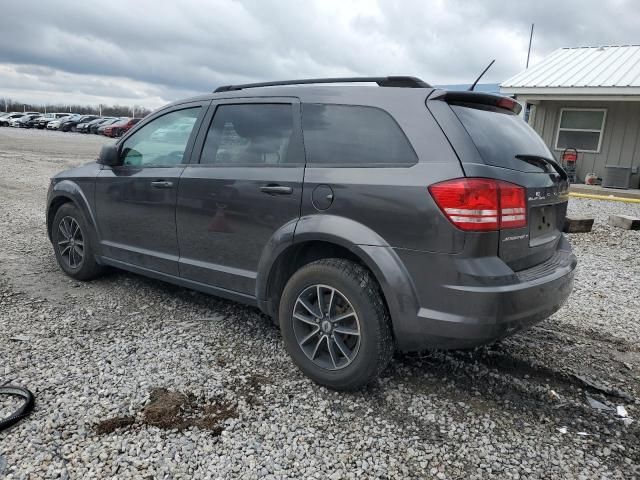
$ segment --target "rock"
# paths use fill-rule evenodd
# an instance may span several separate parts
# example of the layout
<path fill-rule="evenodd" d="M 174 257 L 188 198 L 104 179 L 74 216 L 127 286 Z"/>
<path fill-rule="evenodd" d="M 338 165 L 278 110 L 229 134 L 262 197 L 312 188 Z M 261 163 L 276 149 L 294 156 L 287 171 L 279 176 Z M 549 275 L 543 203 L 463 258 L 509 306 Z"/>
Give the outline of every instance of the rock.
<path fill-rule="evenodd" d="M 568 233 L 584 233 L 591 232 L 594 222 L 594 217 L 576 216 L 571 216 L 567 215 L 563 228 L 563 232 Z"/>
<path fill-rule="evenodd" d="M 627 230 L 640 230 L 640 218 L 635 217 L 628 215 L 623 215 L 618 214 L 614 215 L 609 215 L 609 224 L 615 227 Z"/>

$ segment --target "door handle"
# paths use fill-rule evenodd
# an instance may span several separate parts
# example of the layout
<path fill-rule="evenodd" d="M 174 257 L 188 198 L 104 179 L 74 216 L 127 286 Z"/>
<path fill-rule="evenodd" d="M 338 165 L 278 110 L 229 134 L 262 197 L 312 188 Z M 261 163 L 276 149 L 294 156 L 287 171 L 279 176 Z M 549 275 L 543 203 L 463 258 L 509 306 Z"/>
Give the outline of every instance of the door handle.
<path fill-rule="evenodd" d="M 266 193 L 272 195 L 290 195 L 293 191 L 292 187 L 278 185 L 272 184 L 260 187 L 261 192 Z"/>
<path fill-rule="evenodd" d="M 173 183 L 174 182 L 161 180 L 151 181 L 151 186 L 157 188 L 171 188 L 173 187 Z"/>

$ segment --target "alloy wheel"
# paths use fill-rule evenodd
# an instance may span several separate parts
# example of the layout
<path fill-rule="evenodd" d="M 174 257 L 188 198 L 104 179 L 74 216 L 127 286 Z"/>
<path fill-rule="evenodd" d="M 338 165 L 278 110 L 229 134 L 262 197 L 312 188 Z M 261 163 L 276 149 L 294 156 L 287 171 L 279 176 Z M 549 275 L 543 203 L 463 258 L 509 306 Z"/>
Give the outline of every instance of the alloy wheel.
<path fill-rule="evenodd" d="M 69 267 L 75 269 L 80 267 L 84 257 L 84 238 L 78 222 L 73 217 L 65 216 L 61 220 L 58 226 L 60 234 L 58 242 L 58 247 L 60 255 Z"/>
<path fill-rule="evenodd" d="M 329 370 L 339 370 L 351 364 L 356 357 L 361 344 L 361 334 L 359 318 L 355 310 L 345 295 L 335 288 L 327 285 L 318 284 L 307 287 L 298 297 L 293 308 L 293 329 L 299 346 L 307 357 L 318 367 Z"/>

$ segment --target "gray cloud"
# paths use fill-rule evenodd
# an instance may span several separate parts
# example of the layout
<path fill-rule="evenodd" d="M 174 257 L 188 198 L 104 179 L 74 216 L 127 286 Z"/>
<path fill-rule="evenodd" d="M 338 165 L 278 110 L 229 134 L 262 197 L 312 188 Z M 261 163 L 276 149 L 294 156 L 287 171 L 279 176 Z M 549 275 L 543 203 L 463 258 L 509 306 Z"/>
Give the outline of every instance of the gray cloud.
<path fill-rule="evenodd" d="M 500 82 L 524 68 L 530 23 L 536 22 L 533 63 L 561 46 L 637 43 L 637 26 L 640 22 L 640 9 L 635 1 L 521 1 L 487 0 L 482 2 L 405 0 L 310 1 L 279 0 L 269 1 L 196 1 L 164 2 L 144 0 L 133 2 L 115 0 L 99 3 L 62 0 L 54 2 L 21 1 L 2 4 L 3 27 L 0 36 L 0 95 L 30 100 L 52 97 L 51 101 L 132 102 L 155 107 L 170 100 L 211 90 L 219 84 L 289 78 L 344 75 L 415 74 L 434 84 L 470 82 L 493 57 L 498 61 L 483 81 Z"/>

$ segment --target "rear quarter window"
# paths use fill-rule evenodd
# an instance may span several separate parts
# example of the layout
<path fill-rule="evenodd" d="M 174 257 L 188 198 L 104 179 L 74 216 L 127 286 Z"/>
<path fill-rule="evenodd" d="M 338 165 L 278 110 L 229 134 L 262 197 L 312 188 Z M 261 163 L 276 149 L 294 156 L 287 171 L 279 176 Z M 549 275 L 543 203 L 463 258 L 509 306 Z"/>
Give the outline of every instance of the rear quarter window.
<path fill-rule="evenodd" d="M 391 116 L 383 110 L 374 107 L 320 104 L 303 104 L 303 132 L 307 163 L 336 166 L 408 166 L 417 163 L 417 156 L 401 128 Z"/>

